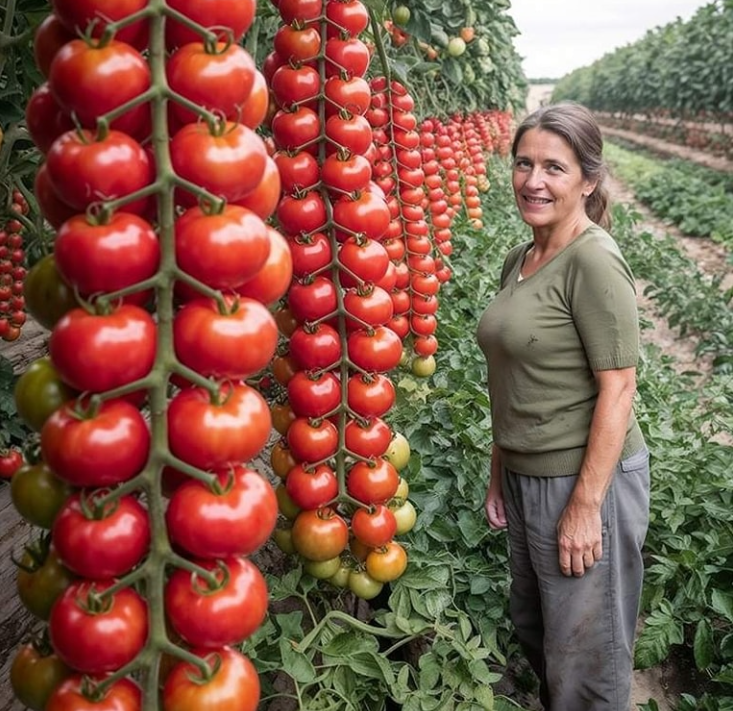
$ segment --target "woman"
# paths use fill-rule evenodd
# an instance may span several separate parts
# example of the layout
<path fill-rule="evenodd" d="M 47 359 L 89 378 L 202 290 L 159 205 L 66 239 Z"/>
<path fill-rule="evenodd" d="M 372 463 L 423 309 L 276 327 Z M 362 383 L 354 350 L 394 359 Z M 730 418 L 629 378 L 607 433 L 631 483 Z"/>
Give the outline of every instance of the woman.
<path fill-rule="evenodd" d="M 481 318 L 476 337 L 487 359 L 494 443 L 485 511 L 492 529 L 508 526 L 511 571 L 510 612 L 520 642 L 540 681 L 540 697 L 546 711 L 629 711 L 634 637 L 643 573 L 641 550 L 648 523 L 649 487 L 648 452 L 632 411 L 638 353 L 638 320 L 633 277 L 614 240 L 604 229 L 609 223 L 601 131 L 589 111 L 574 103 L 545 106 L 524 119 L 513 141 L 513 187 L 520 216 L 532 228 L 533 240 L 510 249 L 502 270 L 500 290 Z"/>

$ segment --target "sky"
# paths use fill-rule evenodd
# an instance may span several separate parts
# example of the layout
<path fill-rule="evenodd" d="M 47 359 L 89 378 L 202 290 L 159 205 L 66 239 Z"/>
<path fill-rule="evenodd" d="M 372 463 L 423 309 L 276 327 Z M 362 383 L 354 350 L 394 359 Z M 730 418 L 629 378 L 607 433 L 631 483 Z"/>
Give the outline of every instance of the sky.
<path fill-rule="evenodd" d="M 708 3 L 703 0 L 592 0 L 512 0 L 509 12 L 521 34 L 515 37 L 515 46 L 523 61 L 524 72 L 529 79 L 542 77 L 559 78 L 579 67 L 588 65 L 608 52 L 642 38 L 648 30 L 665 25 L 679 17 L 689 20 L 697 9 Z"/>

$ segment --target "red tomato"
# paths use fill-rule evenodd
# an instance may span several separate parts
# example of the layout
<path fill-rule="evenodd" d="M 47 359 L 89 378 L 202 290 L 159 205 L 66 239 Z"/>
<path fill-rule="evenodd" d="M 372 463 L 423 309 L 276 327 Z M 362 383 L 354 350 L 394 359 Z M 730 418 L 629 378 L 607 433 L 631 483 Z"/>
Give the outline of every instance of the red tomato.
<path fill-rule="evenodd" d="M 78 211 L 83 211 L 94 202 L 122 198 L 149 185 L 154 177 L 153 167 L 147 153 L 137 141 L 120 131 L 110 130 L 106 135 L 95 139 L 93 132 L 84 129 L 69 131 L 63 134 L 53 143 L 48 152 L 46 165 L 50 182 L 60 199 Z M 146 208 L 147 200 L 137 200 L 125 205 L 125 211 L 140 214 Z"/>
<path fill-rule="evenodd" d="M 339 152 L 326 157 L 321 169 L 321 178 L 325 186 L 337 194 L 358 192 L 367 188 L 371 179 L 372 169 L 370 162 L 363 155 Z"/>
<path fill-rule="evenodd" d="M 270 98 L 268 85 L 263 74 L 259 71 L 255 70 L 255 76 L 252 88 L 242 108 L 239 117 L 240 123 L 252 129 L 258 128 L 266 118 L 268 114 L 269 102 Z"/>
<path fill-rule="evenodd" d="M 291 336 L 289 347 L 291 355 L 300 369 L 311 370 L 329 367 L 341 358 L 341 344 L 338 332 L 330 325 L 322 323 L 315 326 L 299 326 Z"/>
<path fill-rule="evenodd" d="M 254 18 L 256 6 L 255 0 L 168 0 L 167 5 L 190 19 L 207 28 L 216 28 L 219 32 L 223 27 L 231 31 L 231 42 L 238 42 L 251 25 Z M 166 19 L 166 43 L 169 48 L 179 47 L 190 42 L 200 41 L 200 34 L 171 18 Z"/>
<path fill-rule="evenodd" d="M 330 414 L 338 408 L 341 398 L 341 388 L 339 379 L 332 372 L 323 372 L 319 374 L 312 374 L 305 371 L 299 371 L 292 376 L 287 383 L 288 400 L 294 413 L 300 417 L 322 417 Z"/>
<path fill-rule="evenodd" d="M 87 676 L 80 674 L 74 674 L 64 681 L 53 691 L 45 707 L 45 711 L 142 711 L 142 692 L 138 685 L 127 677 L 121 679 L 112 684 L 101 699 L 91 699 L 84 693 L 89 686 L 89 681 Z"/>
<path fill-rule="evenodd" d="M 389 210 L 384 199 L 369 191 L 364 191 L 356 197 L 344 196 L 336 201 L 333 207 L 333 219 L 337 226 L 351 234 L 359 234 L 373 240 L 379 240 L 384 234 L 390 222 Z M 349 236 L 344 235 L 344 240 Z"/>
<path fill-rule="evenodd" d="M 253 634 L 262 623 L 267 612 L 268 592 L 264 578 L 257 567 L 244 557 L 230 557 L 219 561 L 197 560 L 193 562 L 215 575 L 218 585 L 211 588 L 206 580 L 181 568 L 174 571 L 166 584 L 164 596 L 166 613 L 173 629 L 186 642 L 195 647 L 209 649 L 242 642 Z"/>
<path fill-rule="evenodd" d="M 345 109 L 351 113 L 363 116 L 370 107 L 371 95 L 368 82 L 359 77 L 344 78 L 340 76 L 332 76 L 326 80 L 324 89 L 326 98 L 329 102 L 326 107 L 326 115 L 331 115 Z"/>
<path fill-rule="evenodd" d="M 432 355 L 438 351 L 438 342 L 435 336 L 431 334 L 431 335 L 413 337 L 413 349 L 416 354 L 423 357 Z"/>
<path fill-rule="evenodd" d="M 80 308 L 69 310 L 55 325 L 49 341 L 49 350 L 52 362 L 64 381 L 72 387 L 83 392 L 99 393 L 128 384 L 147 375 L 153 366 L 156 350 L 156 326 L 151 316 L 138 306 L 123 304 L 107 314 L 91 314 Z"/>
<path fill-rule="evenodd" d="M 403 547 L 395 541 L 391 541 L 369 552 L 366 558 L 366 569 L 369 575 L 374 579 L 380 582 L 389 582 L 397 579 L 403 574 L 407 566 L 407 555 Z"/>
<path fill-rule="evenodd" d="M 367 421 L 351 420 L 347 423 L 345 430 L 345 447 L 351 452 L 365 458 L 383 456 L 388 449 L 392 435 L 389 425 L 378 417 L 374 417 Z"/>
<path fill-rule="evenodd" d="M 312 154 L 305 151 L 300 151 L 293 153 L 278 150 L 273 157 L 281 177 L 283 193 L 293 193 L 297 189 L 303 190 L 315 186 L 319 179 L 319 163 Z"/>
<path fill-rule="evenodd" d="M 327 117 L 325 131 L 326 137 L 330 142 L 326 150 L 333 152 L 340 149 L 344 149 L 356 154 L 363 155 L 368 151 L 372 141 L 372 134 L 370 126 L 366 118 L 358 114 L 344 114 L 338 113 Z"/>
<path fill-rule="evenodd" d="M 319 53 L 321 46 L 321 39 L 319 30 L 314 26 L 294 27 L 286 24 L 281 26 L 275 34 L 273 41 L 274 48 L 280 58 L 286 63 L 298 63 L 314 59 Z"/>
<path fill-rule="evenodd" d="M 203 375 L 242 381 L 265 367 L 274 355 L 278 340 L 277 324 L 267 308 L 255 300 L 226 294 L 223 299 L 227 309 L 222 313 L 215 299 L 199 299 L 189 302 L 176 314 L 173 324 L 174 349 L 180 362 Z"/>
<path fill-rule="evenodd" d="M 394 308 L 394 313 L 397 315 L 405 314 L 410 310 L 411 304 L 411 300 L 409 291 L 402 289 L 394 289 L 390 295 Z"/>
<path fill-rule="evenodd" d="M 394 496 L 399 484 L 399 475 L 393 465 L 382 456 L 372 461 L 365 462 L 361 461 L 355 464 L 349 469 L 347 477 L 347 491 L 352 497 L 365 504 L 375 504 L 384 503 Z"/>
<path fill-rule="evenodd" d="M 307 462 L 316 462 L 324 460 L 332 456 L 338 450 L 338 431 L 334 424 L 328 420 L 318 421 L 305 418 L 296 418 L 290 425 L 287 431 L 287 439 L 288 445 L 293 455 L 297 460 Z"/>
<path fill-rule="evenodd" d="M 288 305 L 293 315 L 299 322 L 314 321 L 332 314 L 337 308 L 337 301 L 336 288 L 332 281 L 324 276 L 317 276 L 311 280 L 297 281 L 293 283 L 288 294 Z"/>
<path fill-rule="evenodd" d="M 416 314 L 436 314 L 439 304 L 438 298 L 434 295 L 426 295 L 412 294 L 411 305 L 412 311 Z"/>
<path fill-rule="evenodd" d="M 410 328 L 413 333 L 419 336 L 428 336 L 433 334 L 437 328 L 437 320 L 435 316 L 430 314 L 424 314 L 420 315 L 414 314 L 410 317 Z"/>
<path fill-rule="evenodd" d="M 23 464 L 23 456 L 19 450 L 15 449 L 4 449 L 0 451 L 0 478 L 6 479 L 10 479 Z"/>
<path fill-rule="evenodd" d="M 292 259 L 287 240 L 276 230 L 268 226 L 267 233 L 270 244 L 270 253 L 265 263 L 255 276 L 236 288 L 236 292 L 240 295 L 254 299 L 264 304 L 271 304 L 279 300 L 287 291 L 292 279 Z"/>
<path fill-rule="evenodd" d="M 397 524 L 394 514 L 388 507 L 382 504 L 367 508 L 360 508 L 355 511 L 351 520 L 351 527 L 354 536 L 365 545 L 372 548 L 383 546 L 391 541 L 396 532 Z"/>
<path fill-rule="evenodd" d="M 385 375 L 375 373 L 367 375 L 355 374 L 350 376 L 347 387 L 348 406 L 357 414 L 363 417 L 381 417 L 393 406 L 396 394 L 392 381 Z"/>
<path fill-rule="evenodd" d="M 34 194 L 40 211 L 43 216 L 53 227 L 57 229 L 66 221 L 78 213 L 78 211 L 63 201 L 53 187 L 48 173 L 48 169 L 46 163 L 42 163 L 37 171 L 34 180 Z"/>
<path fill-rule="evenodd" d="M 56 139 L 64 133 L 74 128 L 73 122 L 69 115 L 62 110 L 51 93 L 49 83 L 44 83 L 35 89 L 29 99 L 25 109 L 26 126 L 33 141 L 41 152 L 45 154 Z"/>
<path fill-rule="evenodd" d="M 321 124 L 318 114 L 310 108 L 304 106 L 293 110 L 279 110 L 273 117 L 271 127 L 275 142 L 279 149 L 291 151 L 306 150 L 313 153 L 318 149 L 313 142 L 320 138 Z"/>
<path fill-rule="evenodd" d="M 331 263 L 332 257 L 331 241 L 321 231 L 307 235 L 296 235 L 288 240 L 293 262 L 293 275 L 299 278 L 307 277 L 312 273 L 325 268 Z"/>
<path fill-rule="evenodd" d="M 171 163 L 176 173 L 181 177 L 228 201 L 236 201 L 257 187 L 263 176 L 266 166 L 267 152 L 261 138 L 246 126 L 227 121 L 213 130 L 203 121 L 183 126 L 173 137 L 170 144 Z M 195 195 L 186 192 L 181 194 L 181 200 L 188 204 L 196 203 Z"/>
<path fill-rule="evenodd" d="M 323 8 L 323 0 L 278 0 L 277 7 L 284 24 L 296 24 L 303 25 L 317 19 L 322 14 Z"/>
<path fill-rule="evenodd" d="M 385 372 L 394 368 L 399 364 L 402 354 L 402 345 L 400 337 L 392 330 L 384 326 L 377 326 L 369 332 L 363 329 L 356 330 L 349 335 L 347 343 L 348 354 L 351 361 L 358 367 L 369 372 Z"/>
<path fill-rule="evenodd" d="M 327 40 L 325 54 L 327 60 L 326 67 L 326 76 L 340 75 L 343 70 L 351 77 L 363 77 L 369 65 L 370 57 L 369 51 L 365 43 L 356 38 L 342 39 L 338 37 L 333 37 Z"/>
<path fill-rule="evenodd" d="M 80 672 L 91 674 L 117 670 L 134 659 L 144 646 L 148 633 L 147 605 L 141 596 L 131 588 L 125 588 L 112 595 L 108 601 L 104 596 L 104 590 L 112 586 L 113 580 L 103 581 L 83 581 L 72 583 L 53 606 L 49 622 L 49 632 L 51 643 L 58 656 L 67 664 Z"/>
<path fill-rule="evenodd" d="M 124 400 L 108 400 L 101 404 L 97 412 L 77 411 L 76 402 L 69 402 L 54 412 L 45 422 L 41 430 L 41 449 L 44 459 L 58 477 L 74 486 L 85 487 L 95 487 L 110 486 L 130 479 L 141 471 L 147 460 L 150 447 L 150 435 L 147 424 L 138 409 Z"/>
<path fill-rule="evenodd" d="M 299 463 L 289 470 L 285 483 L 287 492 L 294 503 L 301 509 L 315 509 L 326 505 L 338 496 L 338 481 L 332 468 L 325 464 L 321 464 L 312 469 L 308 464 Z"/>
<path fill-rule="evenodd" d="M 276 499 L 271 484 L 257 472 L 240 465 L 235 465 L 230 470 L 218 472 L 219 489 L 212 489 L 203 482 L 192 479 L 182 484 L 173 494 L 166 512 L 166 523 L 172 540 L 194 556 L 207 559 L 252 554 L 264 544 L 275 526 L 278 511 Z"/>
<path fill-rule="evenodd" d="M 54 244 L 54 254 L 57 268 L 62 277 L 83 296 L 122 289 L 154 276 L 158 269 L 160 257 L 160 246 L 153 227 L 146 221 L 134 214 L 118 212 L 111 216 L 107 222 L 94 220 L 85 215 L 78 215 L 65 222 L 58 231 Z M 143 291 L 126 297 L 124 301 L 141 304 L 148 300 L 149 292 Z"/>
<path fill-rule="evenodd" d="M 224 647 L 214 651 L 194 650 L 195 654 L 205 659 L 213 671 L 210 677 L 203 679 L 197 667 L 189 662 L 182 662 L 173 667 L 164 685 L 162 711 L 256 711 L 260 697 L 260 686 L 257 671 L 249 660 L 239 652 L 229 647 Z"/>
<path fill-rule="evenodd" d="M 348 287 L 358 286 L 357 278 L 367 282 L 376 282 L 384 277 L 389 266 L 390 258 L 383 244 L 372 239 L 358 237 L 348 237 L 340 247 L 338 255 L 339 261 L 348 271 L 342 271 L 339 277 L 343 286 Z"/>
<path fill-rule="evenodd" d="M 256 67 L 251 57 L 240 45 L 220 42 L 210 49 L 200 40 L 183 45 L 172 54 L 165 65 L 168 82 L 171 89 L 203 109 L 223 115 L 230 120 L 237 120 L 239 111 L 244 105 L 254 84 Z M 172 99 L 171 104 L 172 113 L 181 124 L 196 122 L 200 116 Z"/>
<path fill-rule="evenodd" d="M 258 215 L 244 207 L 227 204 L 220 213 L 204 211 L 200 206 L 191 208 L 175 221 L 176 260 L 179 267 L 185 272 L 215 289 L 225 289 L 238 287 L 256 275 L 265 264 L 271 249 L 271 241 L 268 234 L 268 228 Z"/>
<path fill-rule="evenodd" d="M 326 224 L 327 218 L 326 208 L 323 198 L 317 190 L 311 190 L 304 193 L 283 196 L 276 210 L 277 219 L 282 230 L 287 234 L 297 234 L 301 232 L 310 233 L 322 228 Z"/>
<path fill-rule="evenodd" d="M 292 539 L 294 547 L 299 554 L 308 560 L 317 561 L 329 560 L 338 556 L 343 552 L 348 544 L 349 530 L 345 521 L 329 507 L 313 510 L 305 510 L 298 514 L 292 526 Z"/>
<path fill-rule="evenodd" d="M 369 16 L 365 5 L 359 0 L 346 0 L 337 2 L 329 2 L 326 7 L 327 18 L 335 23 L 335 27 L 329 25 L 328 29 L 329 37 L 339 35 L 341 31 L 345 31 L 352 37 L 358 35 L 368 27 L 369 23 Z"/>
<path fill-rule="evenodd" d="M 49 75 L 49 70 L 53 58 L 60 48 L 68 42 L 77 38 L 75 34 L 64 26 L 56 14 L 50 13 L 36 28 L 33 38 L 33 48 L 35 63 L 41 73 L 46 79 Z"/>
<path fill-rule="evenodd" d="M 96 119 L 148 91 L 151 83 L 151 76 L 148 64 L 140 52 L 124 42 L 112 40 L 104 44 L 90 44 L 81 39 L 74 39 L 60 48 L 50 65 L 49 82 L 52 94 L 61 108 L 69 114 L 75 114 L 81 125 L 91 129 L 96 127 Z M 112 128 L 142 139 L 149 133 L 150 121 L 150 106 L 143 102 L 111 121 Z"/>
<path fill-rule="evenodd" d="M 310 108 L 315 108 L 321 87 L 321 81 L 319 72 L 314 67 L 284 64 L 275 71 L 271 79 L 270 88 L 277 104 L 281 108 L 288 109 L 297 105 L 304 105 Z"/>
<path fill-rule="evenodd" d="M 268 156 L 263 176 L 256 188 L 246 195 L 233 203 L 251 210 L 262 219 L 266 220 L 274 213 L 282 193 L 280 174 L 276 164 L 272 158 Z"/>
<path fill-rule="evenodd" d="M 169 446 L 173 455 L 190 464 L 205 470 L 251 460 L 263 448 L 269 437 L 271 426 L 270 412 L 266 402 L 256 390 L 242 383 L 236 384 L 226 383 L 221 385 L 217 397 L 212 397 L 206 389 L 197 387 L 181 391 L 171 400 L 168 410 Z"/>
<path fill-rule="evenodd" d="M 99 38 L 108 24 L 126 18 L 147 6 L 147 0 L 52 0 L 53 10 L 67 29 L 75 33 L 86 31 L 92 20 L 96 21 L 92 35 Z M 127 26 L 114 35 L 117 40 L 130 43 L 136 46 L 144 46 L 147 35 L 146 24 L 141 21 Z"/>
<path fill-rule="evenodd" d="M 150 540 L 150 528 L 147 512 L 135 497 L 128 495 L 108 504 L 98 514 L 93 498 L 82 499 L 81 493 L 71 495 L 54 520 L 52 534 L 57 553 L 63 565 L 73 572 L 86 578 L 101 579 L 122 576 L 134 568 L 148 551 Z"/>
<path fill-rule="evenodd" d="M 371 284 L 366 286 L 347 290 L 343 297 L 344 310 L 354 318 L 346 318 L 346 329 L 353 330 L 366 327 L 372 327 L 386 324 L 393 317 L 394 307 L 390 294 L 380 287 Z"/>

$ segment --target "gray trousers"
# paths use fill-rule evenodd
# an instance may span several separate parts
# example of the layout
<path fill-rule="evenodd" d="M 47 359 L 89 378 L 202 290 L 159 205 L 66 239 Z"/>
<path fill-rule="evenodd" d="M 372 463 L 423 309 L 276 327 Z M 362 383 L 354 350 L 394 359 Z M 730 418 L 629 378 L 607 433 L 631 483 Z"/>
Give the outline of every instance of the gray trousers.
<path fill-rule="evenodd" d="M 581 577 L 565 577 L 559 567 L 556 526 L 578 476 L 530 477 L 503 470 L 503 489 L 508 526 L 512 580 L 510 594 L 510 615 L 524 652 L 540 680 L 540 698 L 546 711 L 629 711 L 633 662 L 633 645 L 643 577 L 642 547 L 648 526 L 649 498 L 649 460 L 647 451 L 643 450 L 618 464 L 602 507 L 602 558 Z"/>

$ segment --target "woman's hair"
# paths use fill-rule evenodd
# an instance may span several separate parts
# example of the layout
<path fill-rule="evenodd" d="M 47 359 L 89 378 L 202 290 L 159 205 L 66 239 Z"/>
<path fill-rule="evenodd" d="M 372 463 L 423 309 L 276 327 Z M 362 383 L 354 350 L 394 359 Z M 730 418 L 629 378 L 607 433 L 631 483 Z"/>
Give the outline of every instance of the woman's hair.
<path fill-rule="evenodd" d="M 528 130 L 536 128 L 553 132 L 565 140 L 573 150 L 580 164 L 585 179 L 597 182 L 596 188 L 587 198 L 585 207 L 586 213 L 591 220 L 606 229 L 610 228 L 611 221 L 609 193 L 604 183 L 608 172 L 602 156 L 603 142 L 601 131 L 591 112 L 580 104 L 568 101 L 541 107 L 526 117 L 516 130 L 512 146 L 512 155 L 516 156 L 517 147 L 522 137 Z"/>

